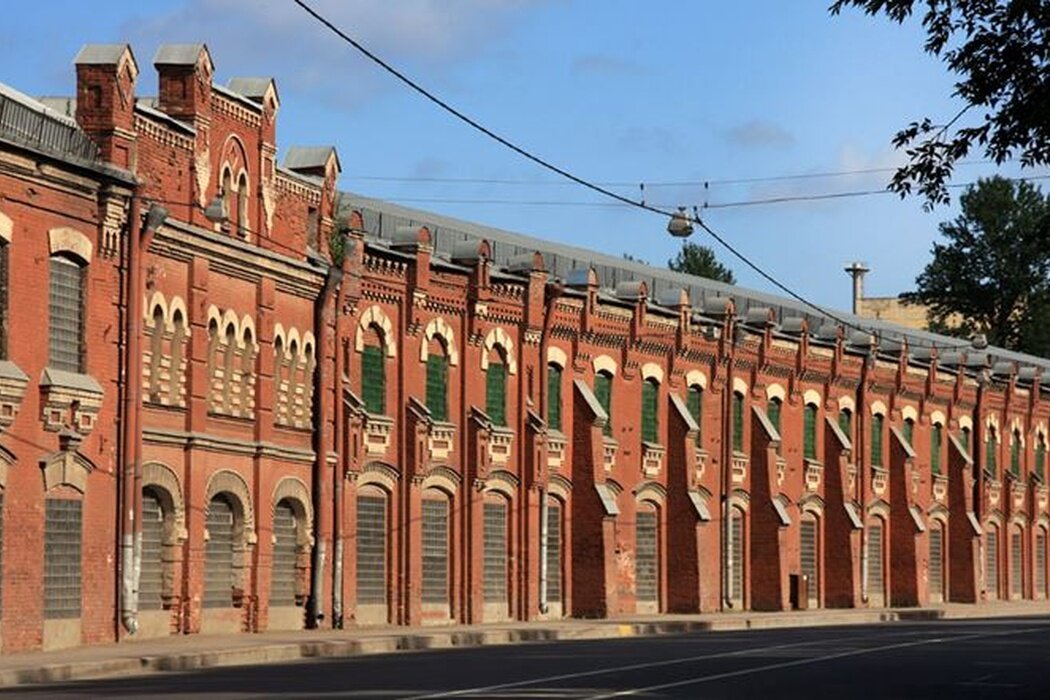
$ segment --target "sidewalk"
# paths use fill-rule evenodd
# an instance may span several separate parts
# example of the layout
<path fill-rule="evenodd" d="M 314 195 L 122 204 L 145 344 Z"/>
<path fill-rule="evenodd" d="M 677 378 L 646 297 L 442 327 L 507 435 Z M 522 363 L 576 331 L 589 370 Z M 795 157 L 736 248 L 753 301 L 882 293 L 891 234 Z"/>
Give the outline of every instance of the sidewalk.
<path fill-rule="evenodd" d="M 976 605 L 954 604 L 924 608 L 854 609 L 759 613 L 750 612 L 691 615 L 654 615 L 595 620 L 567 620 L 430 627 L 384 627 L 343 630 L 313 630 L 213 636 L 191 635 L 128 641 L 118 644 L 0 656 L 0 688 L 20 685 L 161 672 L 184 671 L 219 666 L 246 665 L 405 651 L 542 641 L 599 639 L 703 631 L 721 631 L 781 627 L 806 627 L 876 623 L 881 622 L 1050 615 L 1050 601 L 1026 601 Z"/>

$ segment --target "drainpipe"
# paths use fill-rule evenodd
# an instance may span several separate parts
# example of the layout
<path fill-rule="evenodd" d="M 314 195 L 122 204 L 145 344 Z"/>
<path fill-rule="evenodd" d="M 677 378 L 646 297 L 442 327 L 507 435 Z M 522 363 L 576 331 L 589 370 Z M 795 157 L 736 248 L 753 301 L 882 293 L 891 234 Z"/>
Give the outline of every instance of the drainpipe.
<path fill-rule="evenodd" d="M 335 443 L 341 456 L 337 464 L 333 487 L 334 492 L 333 527 L 333 628 L 342 629 L 344 625 L 343 610 L 343 594 L 344 572 L 343 564 L 344 548 L 343 535 L 345 462 L 350 456 L 346 425 L 346 408 L 343 400 L 342 381 L 348 373 L 348 368 L 343 366 L 343 355 L 338 345 L 342 338 L 342 327 L 344 323 L 344 316 L 336 310 L 336 346 L 334 386 L 336 390 L 334 400 L 335 430 Z M 340 273 L 345 276 L 349 267 L 347 260 L 356 242 L 349 236 L 344 236 L 344 255 Z"/>
<path fill-rule="evenodd" d="M 317 356 L 313 380 L 315 389 L 312 408 L 314 463 L 313 467 L 312 494 L 314 517 L 314 544 L 311 567 L 311 586 L 307 617 L 307 628 L 318 628 L 324 616 L 322 599 L 326 548 L 322 518 L 327 490 L 324 478 L 327 461 L 327 445 L 323 404 L 324 393 L 330 390 L 330 372 L 323 348 L 327 345 L 326 310 L 330 296 L 342 280 L 343 272 L 339 267 L 328 265 L 324 286 L 315 303 L 314 318 L 315 352 Z"/>
<path fill-rule="evenodd" d="M 128 634 L 135 634 L 138 628 L 138 584 L 141 561 L 141 487 L 142 477 L 141 460 L 142 444 L 141 421 L 141 382 L 142 378 L 141 323 L 143 312 L 142 253 L 147 248 L 153 233 L 167 218 L 168 210 L 156 204 L 150 206 L 145 221 L 141 222 L 140 194 L 132 194 L 128 224 L 127 249 L 126 319 L 126 338 L 124 363 L 125 381 L 123 400 L 123 494 L 121 532 L 121 621 Z"/>
<path fill-rule="evenodd" d="M 564 286 L 559 279 L 545 289 L 545 308 L 540 347 L 540 384 L 541 408 L 549 405 L 549 366 L 547 360 L 547 353 L 550 337 L 550 325 L 552 320 L 556 302 L 564 293 Z M 540 509 L 540 521 L 539 610 L 542 614 L 548 614 L 548 585 L 549 573 L 547 560 L 549 528 L 548 519 L 549 509 L 546 484 L 542 484 L 539 490 L 541 500 Z"/>
<path fill-rule="evenodd" d="M 861 599 L 863 603 L 869 602 L 868 579 L 869 563 L 868 544 L 867 491 L 870 478 L 870 465 L 865 466 L 865 455 L 868 454 L 865 426 L 865 419 L 868 413 L 866 400 L 869 364 L 875 363 L 869 345 L 869 354 L 863 361 L 861 371 L 861 379 L 856 392 L 856 407 L 854 419 L 856 426 L 856 439 L 855 460 L 858 473 L 861 526 Z"/>
<path fill-rule="evenodd" d="M 731 468 L 733 452 L 733 400 L 732 371 L 735 352 L 735 324 L 730 323 L 726 380 L 722 398 L 722 467 L 720 471 L 723 519 L 722 535 L 723 541 L 723 605 L 724 609 L 732 609 L 733 560 L 730 497 L 729 490 L 731 486 Z"/>

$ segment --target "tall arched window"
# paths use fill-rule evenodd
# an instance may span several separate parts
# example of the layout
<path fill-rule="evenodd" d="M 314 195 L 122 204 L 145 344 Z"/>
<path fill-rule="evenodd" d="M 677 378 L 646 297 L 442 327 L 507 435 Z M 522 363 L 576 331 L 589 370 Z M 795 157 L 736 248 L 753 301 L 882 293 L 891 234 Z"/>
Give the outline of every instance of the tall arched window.
<path fill-rule="evenodd" d="M 988 432 L 986 441 L 985 462 L 985 470 L 994 478 L 998 478 L 997 455 L 997 449 L 998 445 L 996 429 L 992 426 L 988 426 L 987 430 Z"/>
<path fill-rule="evenodd" d="M 884 522 L 881 518 L 876 517 L 869 521 L 866 544 L 868 563 L 866 584 L 869 600 L 872 606 L 881 607 L 885 604 L 885 584 L 884 567 L 885 563 Z"/>
<path fill-rule="evenodd" d="M 736 609 L 742 609 L 744 604 L 744 583 L 746 579 L 745 564 L 746 559 L 744 550 L 745 544 L 745 513 L 739 508 L 733 505 L 730 509 L 730 536 L 729 540 L 730 552 L 729 563 L 731 568 L 729 585 L 731 602 Z"/>
<path fill-rule="evenodd" d="M 181 310 L 175 310 L 173 314 L 173 332 L 171 342 L 169 396 L 169 405 L 178 406 L 183 405 L 183 397 L 182 393 L 185 377 L 182 367 L 186 329 L 185 320 Z"/>
<path fill-rule="evenodd" d="M 800 521 L 800 563 L 801 573 L 806 576 L 808 580 L 807 595 L 809 608 L 816 608 L 820 606 L 820 556 L 819 523 L 815 515 L 810 512 L 803 512 Z"/>
<path fill-rule="evenodd" d="M 561 604 L 563 597 L 563 587 L 562 583 L 563 557 L 562 553 L 563 541 L 563 520 L 562 516 L 563 508 L 563 502 L 554 497 L 548 497 L 546 554 L 547 574 L 547 602 Z"/>
<path fill-rule="evenodd" d="M 605 371 L 600 371 L 595 374 L 594 383 L 594 393 L 595 397 L 604 410 L 608 417 L 603 430 L 604 435 L 608 436 L 612 436 L 612 420 L 611 405 L 612 383 L 612 375 Z"/>
<path fill-rule="evenodd" d="M 1046 439 L 1041 432 L 1037 437 L 1035 449 L 1035 472 L 1040 481 L 1045 481 L 1046 444 Z"/>
<path fill-rule="evenodd" d="M 914 446 L 913 437 L 914 439 L 914 420 L 910 418 L 906 418 L 904 421 L 903 430 L 903 435 L 908 445 L 912 447 Z"/>
<path fill-rule="evenodd" d="M 72 258 L 54 254 L 50 259 L 49 310 L 49 355 L 48 364 L 51 368 L 77 373 L 84 373 L 84 309 L 87 266 Z"/>
<path fill-rule="evenodd" d="M 430 346 L 427 359 L 426 378 L 426 404 L 434 421 L 442 422 L 448 420 L 448 388 L 449 362 L 444 345 L 440 341 L 432 340 Z"/>
<path fill-rule="evenodd" d="M 229 232 L 230 218 L 236 217 L 237 211 L 236 193 L 234 189 L 232 174 L 228 167 L 224 167 L 221 183 L 223 202 L 227 219 L 222 225 L 224 232 Z"/>
<path fill-rule="evenodd" d="M 1021 473 L 1021 434 L 1019 429 L 1015 429 L 1012 433 L 1011 437 L 1010 454 L 1010 469 L 1013 476 L 1020 477 Z"/>
<path fill-rule="evenodd" d="M 985 535 L 985 588 L 988 599 L 999 599 L 999 531 L 997 526 L 993 524 L 988 526 Z"/>
<path fill-rule="evenodd" d="M 1048 579 L 1047 572 L 1048 558 L 1047 554 L 1048 550 L 1048 542 L 1047 531 L 1045 527 L 1039 526 L 1036 529 L 1036 535 L 1034 551 L 1034 585 L 1035 597 L 1040 598 L 1044 598 L 1048 596 L 1047 585 Z"/>
<path fill-rule="evenodd" d="M 548 368 L 547 399 L 547 421 L 549 429 L 558 431 L 562 431 L 562 403 L 561 394 L 562 372 L 560 365 L 549 363 Z"/>
<path fill-rule="evenodd" d="M 164 599 L 164 568 L 165 530 L 169 525 L 164 521 L 171 517 L 171 513 L 165 513 L 164 500 L 159 492 L 153 487 L 143 488 L 141 517 L 142 523 L 139 587 L 139 608 L 145 610 L 162 610 Z"/>
<path fill-rule="evenodd" d="M 732 398 L 732 447 L 735 452 L 742 453 L 744 450 L 744 395 L 740 392 L 734 392 Z"/>
<path fill-rule="evenodd" d="M 161 370 L 163 351 L 163 338 L 165 330 L 165 322 L 163 309 L 158 305 L 153 309 L 152 320 L 153 327 L 150 342 L 150 352 L 148 397 L 151 402 L 161 402 Z"/>
<path fill-rule="evenodd" d="M 853 441 L 852 428 L 852 413 L 849 408 L 841 408 L 838 417 L 839 427 L 847 438 L 852 442 Z"/>
<path fill-rule="evenodd" d="M 509 524 L 507 499 L 500 494 L 490 493 L 484 497 L 483 509 L 483 598 L 486 603 L 508 604 L 508 580 L 509 576 L 508 563 Z"/>
<path fill-rule="evenodd" d="M 234 363 L 237 344 L 235 327 L 229 323 L 225 331 L 223 369 L 222 413 L 230 413 L 232 409 L 232 402 Z"/>
<path fill-rule="evenodd" d="M 697 431 L 696 442 L 698 446 L 702 445 L 702 435 L 703 429 L 702 424 L 703 406 L 703 389 L 699 384 L 694 384 L 689 387 L 687 395 L 687 407 L 690 413 L 697 425 Z"/>
<path fill-rule="evenodd" d="M 647 501 L 639 502 L 636 517 L 636 541 L 635 564 L 636 598 L 641 603 L 659 604 L 659 575 L 660 571 L 659 552 L 659 513 L 655 504 Z"/>
<path fill-rule="evenodd" d="M 385 351 L 382 337 L 375 326 L 371 326 L 367 332 L 362 352 L 361 389 L 366 411 L 373 415 L 386 415 L 385 368 Z"/>
<path fill-rule="evenodd" d="M 498 348 L 493 348 L 486 372 L 486 412 L 494 425 L 505 426 L 507 422 L 506 417 L 506 410 L 507 394 L 506 390 L 507 376 L 507 368 L 502 351 Z"/>
<path fill-rule="evenodd" d="M 422 603 L 427 604 L 449 604 L 449 575 L 450 571 L 449 550 L 449 498 L 445 493 L 436 489 L 428 489 L 424 494 L 422 505 Z"/>
<path fill-rule="evenodd" d="M 776 397 L 771 397 L 767 404 L 767 416 L 770 422 L 775 429 L 778 435 L 780 435 L 781 429 L 782 400 Z M 777 444 L 777 454 L 780 454 L 782 450 L 782 435 L 781 442 Z"/>
<path fill-rule="evenodd" d="M 1015 526 L 1010 529 L 1010 596 L 1013 600 L 1023 598 L 1024 570 L 1024 564 L 1023 543 L 1024 537 L 1022 528 L 1019 526 Z"/>
<path fill-rule="evenodd" d="M 938 520 L 931 520 L 929 531 L 929 570 L 930 596 L 931 602 L 939 603 L 945 601 L 945 588 L 944 584 L 945 562 L 944 554 L 945 546 L 944 525 Z"/>
<path fill-rule="evenodd" d="M 388 498 L 386 492 L 375 486 L 366 485 L 361 488 L 357 498 L 357 519 L 356 542 L 357 557 L 356 578 L 358 603 L 365 605 L 386 605 L 388 601 L 387 566 L 388 551 L 387 536 L 387 510 Z"/>
<path fill-rule="evenodd" d="M 642 430 L 642 440 L 651 443 L 659 443 L 658 408 L 659 385 L 654 378 L 643 380 L 642 389 L 641 426 Z"/>
<path fill-rule="evenodd" d="M 230 499 L 225 494 L 218 494 L 209 502 L 205 518 L 208 537 L 205 549 L 205 566 L 203 606 L 208 608 L 233 606 L 234 568 L 234 540 L 236 511 Z"/>
<path fill-rule="evenodd" d="M 941 474 L 941 458 L 943 438 L 943 426 L 939 423 L 933 423 L 931 430 L 931 443 L 930 462 L 932 474 L 937 475 Z"/>
<path fill-rule="evenodd" d="M 237 190 L 237 236 L 245 240 L 248 236 L 248 183 L 246 175 L 242 173 L 239 178 Z"/>
<path fill-rule="evenodd" d="M 883 463 L 883 446 L 884 439 L 883 432 L 883 424 L 884 420 L 881 414 L 876 413 L 872 416 L 871 425 L 871 467 L 882 467 Z"/>
<path fill-rule="evenodd" d="M 812 403 L 807 403 L 804 408 L 804 459 L 817 460 L 817 419 L 818 409 L 816 405 Z"/>
<path fill-rule="evenodd" d="M 273 536 L 273 552 L 271 564 L 271 585 L 270 606 L 296 606 L 296 600 L 298 573 L 298 557 L 299 525 L 293 504 L 287 499 L 283 499 L 274 507 Z"/>

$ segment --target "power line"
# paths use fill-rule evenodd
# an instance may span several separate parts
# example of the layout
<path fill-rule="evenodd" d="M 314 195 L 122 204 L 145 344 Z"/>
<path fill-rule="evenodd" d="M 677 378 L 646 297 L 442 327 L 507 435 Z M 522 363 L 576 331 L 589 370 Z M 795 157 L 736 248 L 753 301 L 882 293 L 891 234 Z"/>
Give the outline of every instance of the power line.
<path fill-rule="evenodd" d="M 405 75 L 344 32 L 303 0 L 291 0 L 316 20 L 374 63 L 425 99 L 469 126 L 524 158 L 589 190 L 627 205 L 655 213 L 670 219 L 676 214 L 645 203 L 632 200 L 607 188 L 589 181 L 534 154 L 488 128 L 435 95 Z M 831 318 L 844 326 L 867 332 L 869 331 L 836 316 L 789 288 L 745 255 L 709 226 L 695 213 L 689 220 L 699 226 L 728 251 L 765 280 L 784 293 L 823 316 Z"/>

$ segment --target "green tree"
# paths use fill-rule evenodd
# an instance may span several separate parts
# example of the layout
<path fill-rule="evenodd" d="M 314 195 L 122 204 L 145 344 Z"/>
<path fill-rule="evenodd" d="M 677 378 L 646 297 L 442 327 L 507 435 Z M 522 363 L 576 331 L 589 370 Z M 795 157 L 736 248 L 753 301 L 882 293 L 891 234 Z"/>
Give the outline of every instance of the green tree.
<path fill-rule="evenodd" d="M 676 256 L 668 261 L 668 267 L 673 271 L 711 279 L 731 284 L 735 284 L 735 278 L 732 271 L 716 259 L 714 251 L 708 247 L 686 241 Z"/>
<path fill-rule="evenodd" d="M 859 8 L 871 16 L 883 14 L 900 25 L 911 18 L 917 4 L 926 8 L 921 21 L 926 32 L 925 51 L 941 59 L 957 78 L 954 93 L 965 103 L 957 115 L 938 124 L 929 117 L 908 125 L 894 136 L 894 146 L 905 149 L 910 161 L 896 172 L 889 187 L 903 197 L 915 190 L 925 199 L 926 209 L 949 200 L 947 186 L 955 164 L 977 149 L 999 164 L 1018 155 L 1023 166 L 1028 167 L 1050 163 L 1050 47 L 1050 8 L 1045 0 L 924 0 L 836 0 L 829 9 L 833 15 L 850 6 Z"/>
<path fill-rule="evenodd" d="M 933 259 L 916 279 L 917 291 L 901 295 L 902 300 L 929 306 L 930 329 L 964 337 L 983 332 L 990 343 L 1006 348 L 1050 357 L 1050 278 L 1050 199 L 1032 184 L 995 177 L 979 181 L 961 196 L 961 214 L 953 220 L 944 222 L 938 227 L 945 242 L 935 242 L 932 251 Z"/>

